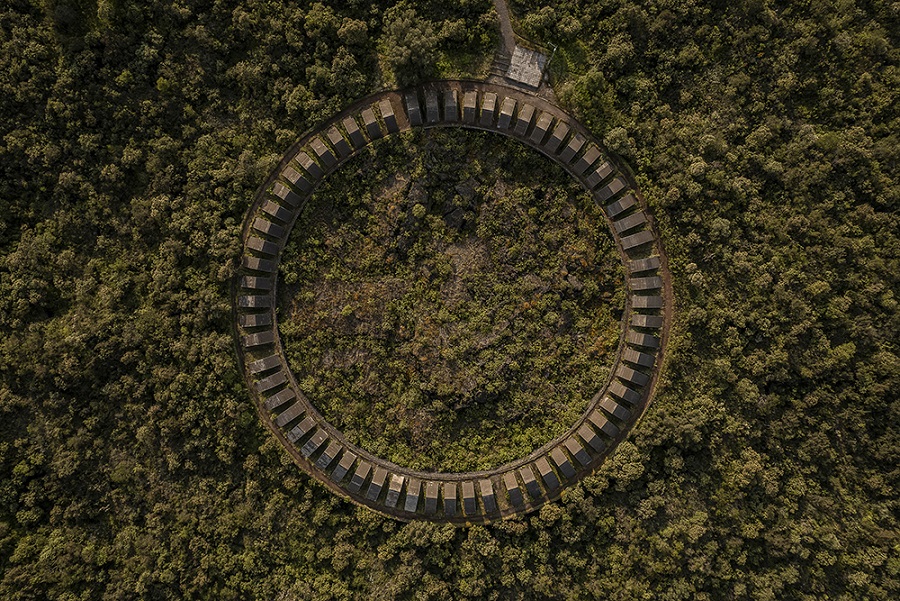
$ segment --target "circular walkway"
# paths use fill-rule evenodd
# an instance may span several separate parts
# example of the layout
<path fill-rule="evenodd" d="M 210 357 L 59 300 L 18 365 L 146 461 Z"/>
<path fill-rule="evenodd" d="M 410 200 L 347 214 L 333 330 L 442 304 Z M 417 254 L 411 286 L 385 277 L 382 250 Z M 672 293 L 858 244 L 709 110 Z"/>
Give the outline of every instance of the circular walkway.
<path fill-rule="evenodd" d="M 438 81 L 403 92 L 382 92 L 358 102 L 295 143 L 255 199 L 245 221 L 242 266 L 234 292 L 239 355 L 247 384 L 254 393 L 262 419 L 302 468 L 335 492 L 386 515 L 403 520 L 423 519 L 456 523 L 481 523 L 533 510 L 558 497 L 560 492 L 597 468 L 621 441 L 649 403 L 666 341 L 671 304 L 670 279 L 653 224 L 629 177 L 578 122 L 554 105 L 524 91 L 500 85 L 466 81 Z M 491 131 L 517 139 L 559 164 L 586 188 L 603 209 L 626 270 L 627 296 L 619 348 L 608 381 L 600 384 L 584 415 L 567 432 L 525 457 L 488 471 L 460 473 L 419 472 L 395 465 L 352 444 L 322 417 L 300 390 L 288 366 L 278 333 L 275 309 L 278 260 L 298 214 L 320 180 L 361 149 L 380 138 L 415 127 L 458 127 Z"/>

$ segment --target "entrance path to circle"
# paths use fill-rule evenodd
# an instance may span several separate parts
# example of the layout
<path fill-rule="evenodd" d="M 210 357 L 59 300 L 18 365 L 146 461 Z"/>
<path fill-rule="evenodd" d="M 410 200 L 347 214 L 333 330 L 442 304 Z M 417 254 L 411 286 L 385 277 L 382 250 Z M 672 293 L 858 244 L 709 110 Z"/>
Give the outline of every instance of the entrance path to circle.
<path fill-rule="evenodd" d="M 512 26 L 508 7 L 505 0 L 493 0 L 494 5 L 497 13 L 500 26 L 501 42 L 500 54 L 511 55 L 516 46 L 515 37 Z"/>
<path fill-rule="evenodd" d="M 583 126 L 557 106 L 517 88 L 471 81 L 436 81 L 409 90 L 382 92 L 357 102 L 299 140 L 261 188 L 247 214 L 243 230 L 244 251 L 234 297 L 236 333 L 243 372 L 263 422 L 282 443 L 298 465 L 337 494 L 396 519 L 444 521 L 459 524 L 480 523 L 535 510 L 602 464 L 648 406 L 659 372 L 671 320 L 672 292 L 665 256 L 652 219 L 625 166 L 609 155 Z M 490 470 L 461 473 L 419 472 L 393 464 L 353 444 L 321 416 L 313 402 L 302 393 L 286 361 L 277 326 L 275 306 L 279 257 L 301 209 L 322 179 L 372 142 L 414 127 L 460 127 L 493 132 L 519 140 L 555 162 L 577 179 L 602 209 L 626 270 L 627 298 L 616 359 L 607 382 L 599 382 L 585 413 L 561 435 L 524 457 Z"/>

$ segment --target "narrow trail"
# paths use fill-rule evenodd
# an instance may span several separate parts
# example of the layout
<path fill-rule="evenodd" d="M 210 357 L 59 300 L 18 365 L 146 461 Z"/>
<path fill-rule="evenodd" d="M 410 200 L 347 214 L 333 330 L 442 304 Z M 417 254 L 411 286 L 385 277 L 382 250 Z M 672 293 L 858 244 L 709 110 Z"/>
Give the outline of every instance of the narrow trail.
<path fill-rule="evenodd" d="M 511 55 L 515 48 L 516 44 L 508 7 L 505 0 L 493 0 L 500 24 L 501 46 L 500 50 L 501 54 Z"/>

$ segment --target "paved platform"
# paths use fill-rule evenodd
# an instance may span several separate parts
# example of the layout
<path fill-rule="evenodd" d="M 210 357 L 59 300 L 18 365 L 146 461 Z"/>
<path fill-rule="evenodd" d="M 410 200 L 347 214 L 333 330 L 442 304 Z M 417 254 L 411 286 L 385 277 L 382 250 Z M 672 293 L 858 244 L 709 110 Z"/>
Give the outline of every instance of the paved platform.
<path fill-rule="evenodd" d="M 547 57 L 543 54 L 537 51 L 531 50 L 517 45 L 512 54 L 510 65 L 506 73 L 506 77 L 514 82 L 520 83 L 535 89 L 539 88 L 547 62 Z"/>

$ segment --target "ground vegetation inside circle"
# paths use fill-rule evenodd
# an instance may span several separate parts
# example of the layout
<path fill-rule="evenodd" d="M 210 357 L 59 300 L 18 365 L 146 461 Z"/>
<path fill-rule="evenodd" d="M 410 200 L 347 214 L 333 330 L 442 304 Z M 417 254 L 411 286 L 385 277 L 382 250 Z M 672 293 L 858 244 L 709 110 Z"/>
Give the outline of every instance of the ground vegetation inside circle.
<path fill-rule="evenodd" d="M 388 139 L 354 159 L 325 181 L 299 219 L 280 263 L 279 326 L 288 359 L 301 388 L 326 418 L 356 444 L 395 463 L 420 470 L 463 471 L 486 469 L 523 456 L 574 426 L 592 396 L 604 385 L 617 347 L 625 297 L 622 265 L 602 213 L 580 186 L 558 166 L 522 144 L 493 134 L 452 129 L 415 131 Z"/>

